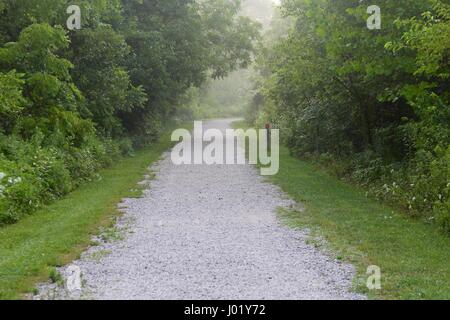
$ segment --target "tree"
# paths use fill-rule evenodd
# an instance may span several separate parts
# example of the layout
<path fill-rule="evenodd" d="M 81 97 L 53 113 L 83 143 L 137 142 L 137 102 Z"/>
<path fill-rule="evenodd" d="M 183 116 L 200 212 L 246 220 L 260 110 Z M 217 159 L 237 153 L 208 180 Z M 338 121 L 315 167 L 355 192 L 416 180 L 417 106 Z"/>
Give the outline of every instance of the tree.
<path fill-rule="evenodd" d="M 285 139 L 293 152 L 299 155 L 314 155 L 343 162 L 343 172 L 371 189 L 379 198 L 394 199 L 413 214 L 420 212 L 431 214 L 434 208 L 439 208 L 449 199 L 448 151 L 450 142 L 449 127 L 450 118 L 448 94 L 449 5 L 440 0 L 405 0 L 394 2 L 380 0 L 377 4 L 382 8 L 382 26 L 380 30 L 368 30 L 366 26 L 368 2 L 341 0 L 284 0 L 283 13 L 295 19 L 295 24 L 287 37 L 282 37 L 259 58 L 262 77 L 260 92 L 264 94 L 265 104 L 258 119 L 273 122 L 281 128 Z M 402 190 L 388 193 L 381 187 L 394 184 Z"/>

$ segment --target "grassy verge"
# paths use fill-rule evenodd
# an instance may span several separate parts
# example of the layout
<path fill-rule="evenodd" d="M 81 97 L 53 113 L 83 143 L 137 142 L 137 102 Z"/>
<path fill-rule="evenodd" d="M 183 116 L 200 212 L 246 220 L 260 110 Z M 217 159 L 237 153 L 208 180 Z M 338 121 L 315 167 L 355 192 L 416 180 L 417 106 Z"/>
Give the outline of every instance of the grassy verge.
<path fill-rule="evenodd" d="M 85 184 L 65 198 L 44 209 L 22 220 L 17 224 L 0 228 L 0 299 L 13 299 L 20 298 L 25 293 L 32 292 L 36 282 L 46 280 L 54 274 L 54 267 L 63 265 L 79 257 L 80 253 L 90 244 L 91 235 L 98 233 L 100 227 L 108 227 L 114 223 L 114 218 L 118 216 L 117 204 L 123 198 L 137 195 L 137 182 L 141 180 L 149 165 L 160 158 L 161 154 L 171 146 L 170 138 L 167 134 L 151 147 L 138 151 L 134 157 L 126 158 L 118 162 L 113 166 L 100 172 L 102 179 Z"/>
<path fill-rule="evenodd" d="M 362 190 L 341 181 L 329 175 L 314 165 L 300 160 L 291 156 L 287 148 L 282 147 L 280 153 L 280 173 L 268 179 L 279 186 L 291 197 L 305 206 L 305 212 L 280 212 L 281 217 L 292 227 L 310 227 L 314 234 L 322 236 L 328 240 L 329 245 L 338 257 L 353 263 L 357 269 L 357 276 L 355 280 L 356 291 L 362 292 L 375 299 L 450 299 L 450 238 L 440 233 L 436 227 L 407 217 L 394 209 L 367 198 Z M 371 265 L 380 266 L 382 273 L 382 290 L 369 291 L 366 287 L 366 268 Z M 236 123 L 235 126 L 243 127 L 243 123 Z"/>

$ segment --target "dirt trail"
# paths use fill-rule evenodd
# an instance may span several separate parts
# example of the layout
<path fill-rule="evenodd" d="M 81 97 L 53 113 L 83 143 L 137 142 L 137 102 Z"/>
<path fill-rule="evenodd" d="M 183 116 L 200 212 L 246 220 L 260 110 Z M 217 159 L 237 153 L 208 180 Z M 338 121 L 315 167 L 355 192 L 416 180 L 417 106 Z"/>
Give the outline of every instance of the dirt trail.
<path fill-rule="evenodd" d="M 256 169 L 248 165 L 173 165 L 168 154 L 164 158 L 156 167 L 156 177 L 142 198 L 125 200 L 123 204 L 126 208 L 118 226 L 123 230 L 123 239 L 104 243 L 89 250 L 75 265 L 81 268 L 84 286 L 81 295 L 57 293 L 46 297 L 55 298 L 131 299 L 359 299 L 364 297 L 349 292 L 354 269 L 350 266 L 336 261 L 306 243 L 306 232 L 287 228 L 279 223 L 276 213 L 277 207 L 287 207 L 293 204 L 277 188 L 265 182 Z M 231 120 L 218 120 L 205 123 L 205 128 L 217 128 L 223 130 L 229 127 Z"/>

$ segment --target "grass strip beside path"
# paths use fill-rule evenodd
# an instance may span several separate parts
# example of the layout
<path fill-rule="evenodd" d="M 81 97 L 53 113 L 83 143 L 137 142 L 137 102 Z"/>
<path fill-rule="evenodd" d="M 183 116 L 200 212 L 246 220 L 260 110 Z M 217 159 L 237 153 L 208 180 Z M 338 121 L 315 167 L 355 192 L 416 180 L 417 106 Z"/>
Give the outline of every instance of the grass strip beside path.
<path fill-rule="evenodd" d="M 132 157 L 122 159 L 109 168 L 100 171 L 101 180 L 86 183 L 64 198 L 13 225 L 0 228 L 0 299 L 15 299 L 23 297 L 24 293 L 32 292 L 36 283 L 40 281 L 46 281 L 57 266 L 61 266 L 75 260 L 90 244 L 92 235 L 98 233 L 101 227 L 108 227 L 113 225 L 118 214 L 117 205 L 124 197 L 131 197 L 140 194 L 137 185 L 147 171 L 150 164 L 159 159 L 162 153 L 171 146 L 170 137 L 167 132 L 158 142 L 147 148 L 140 150 Z"/>
<path fill-rule="evenodd" d="M 357 268 L 355 283 L 356 290 L 363 293 L 374 299 L 450 299 L 450 238 L 440 233 L 436 226 L 409 217 L 395 209 L 391 208 L 365 196 L 365 192 L 326 173 L 315 165 L 293 157 L 285 146 L 280 149 L 280 172 L 268 180 L 278 185 L 295 200 L 304 205 L 305 212 L 290 211 L 281 211 L 280 216 L 289 226 L 301 228 L 310 227 L 314 234 L 324 237 L 338 258 L 352 262 Z M 372 265 L 380 266 L 382 274 L 381 290 L 368 290 L 366 286 L 367 278 L 367 268 Z M 234 127 L 246 128 L 241 121 L 233 125 Z"/>

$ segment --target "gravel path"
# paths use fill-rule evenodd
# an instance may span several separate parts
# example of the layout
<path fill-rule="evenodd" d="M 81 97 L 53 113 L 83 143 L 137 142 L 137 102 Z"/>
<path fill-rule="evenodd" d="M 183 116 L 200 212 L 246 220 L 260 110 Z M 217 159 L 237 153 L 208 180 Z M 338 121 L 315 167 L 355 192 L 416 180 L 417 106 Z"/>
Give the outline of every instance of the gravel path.
<path fill-rule="evenodd" d="M 51 296 L 45 288 L 40 298 L 139 299 L 360 299 L 364 297 L 349 292 L 354 271 L 352 266 L 336 261 L 306 243 L 307 232 L 287 228 L 277 221 L 276 207 L 288 207 L 294 205 L 275 187 L 265 182 L 256 169 L 248 165 L 226 165 L 222 166 L 192 165 L 174 166 L 168 153 L 164 159 L 155 166 L 156 176 L 142 198 L 125 200 L 122 204 L 125 213 L 118 223 L 118 228 L 123 230 L 123 239 L 101 244 L 88 250 L 75 265 L 81 268 L 84 286 L 81 295 L 55 293 Z M 206 122 L 205 127 L 224 129 L 230 126 L 231 119 Z"/>

